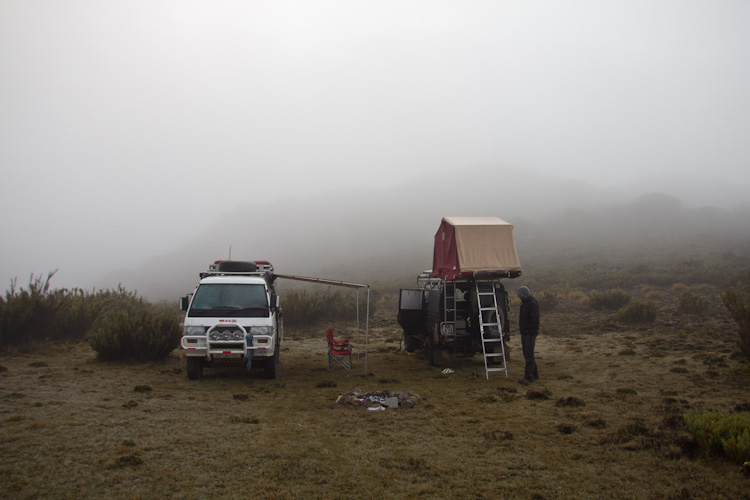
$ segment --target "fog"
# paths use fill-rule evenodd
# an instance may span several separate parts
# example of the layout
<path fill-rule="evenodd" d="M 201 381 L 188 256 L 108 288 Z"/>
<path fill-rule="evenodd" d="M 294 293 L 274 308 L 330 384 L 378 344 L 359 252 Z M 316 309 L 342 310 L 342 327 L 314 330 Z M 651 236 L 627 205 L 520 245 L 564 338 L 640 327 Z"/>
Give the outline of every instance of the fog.
<path fill-rule="evenodd" d="M 0 286 L 58 269 L 52 286 L 93 288 L 123 285 L 157 298 L 183 293 L 209 261 L 229 256 L 273 261 L 280 272 L 300 274 L 344 272 L 356 279 L 356 268 L 376 260 L 396 260 L 387 272 L 430 265 L 433 235 L 444 215 L 495 215 L 515 224 L 519 250 L 530 251 L 565 226 L 562 221 L 590 221 L 575 231 L 603 229 L 624 210 L 636 236 L 639 222 L 653 223 L 653 212 L 638 213 L 647 193 L 663 193 L 655 207 L 662 211 L 675 196 L 679 218 L 667 223 L 694 235 L 690 219 L 721 228 L 729 234 L 746 235 L 747 193 L 750 186 L 750 58 L 750 3 L 739 1 L 434 1 L 362 2 L 340 1 L 26 1 L 4 0 L 0 5 Z"/>

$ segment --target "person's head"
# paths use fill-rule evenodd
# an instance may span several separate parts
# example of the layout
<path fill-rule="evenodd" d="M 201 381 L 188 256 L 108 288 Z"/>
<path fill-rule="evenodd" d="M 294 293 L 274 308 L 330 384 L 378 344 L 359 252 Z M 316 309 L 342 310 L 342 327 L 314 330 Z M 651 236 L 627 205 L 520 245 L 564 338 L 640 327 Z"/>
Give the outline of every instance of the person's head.
<path fill-rule="evenodd" d="M 523 287 L 518 288 L 516 292 L 518 296 L 521 300 L 525 300 L 526 299 L 531 295 L 530 292 L 529 288 L 525 286 L 521 286 Z"/>

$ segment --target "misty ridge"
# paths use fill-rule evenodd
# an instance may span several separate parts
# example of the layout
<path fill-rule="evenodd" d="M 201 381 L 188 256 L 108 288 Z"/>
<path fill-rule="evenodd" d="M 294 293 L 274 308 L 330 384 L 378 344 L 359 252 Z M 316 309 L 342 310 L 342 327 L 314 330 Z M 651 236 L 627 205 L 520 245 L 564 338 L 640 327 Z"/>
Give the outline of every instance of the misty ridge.
<path fill-rule="evenodd" d="M 633 193 L 615 189 L 600 189 L 577 179 L 561 180 L 505 172 L 493 175 L 459 174 L 462 180 L 430 179 L 385 190 L 354 189 L 319 193 L 308 200 L 286 200 L 262 206 L 250 203 L 227 211 L 207 227 L 195 227 L 195 237 L 173 251 L 154 258 L 133 269 L 116 270 L 105 278 L 106 283 L 118 283 L 151 299 L 172 301 L 192 290 L 210 261 L 230 258 L 234 260 L 270 260 L 278 273 L 320 277 L 371 284 L 375 289 L 411 285 L 416 273 L 431 268 L 434 235 L 443 216 L 496 216 L 513 224 L 517 248 L 526 279 L 552 268 L 592 264 L 615 267 L 636 262 L 715 259 L 734 260 L 738 267 L 748 266 L 750 253 L 750 209 L 746 206 L 731 210 L 708 207 L 691 207 L 673 195 L 656 192 Z"/>

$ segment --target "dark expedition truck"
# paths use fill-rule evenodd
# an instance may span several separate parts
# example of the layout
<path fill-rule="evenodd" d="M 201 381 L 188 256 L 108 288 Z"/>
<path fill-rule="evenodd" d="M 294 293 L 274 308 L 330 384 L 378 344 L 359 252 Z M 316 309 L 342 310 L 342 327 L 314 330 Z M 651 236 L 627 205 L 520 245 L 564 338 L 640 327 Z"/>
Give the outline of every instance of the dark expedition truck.
<path fill-rule="evenodd" d="M 438 364 L 445 355 L 471 356 L 477 353 L 483 353 L 487 378 L 490 371 L 506 371 L 508 352 L 506 343 L 509 339 L 509 295 L 502 280 L 520 276 L 521 272 L 513 238 L 512 225 L 495 217 L 445 217 L 436 235 L 432 270 L 421 273 L 417 279 L 417 288 L 400 290 L 398 321 L 403 329 L 404 348 L 409 352 L 421 347 L 428 365 Z"/>

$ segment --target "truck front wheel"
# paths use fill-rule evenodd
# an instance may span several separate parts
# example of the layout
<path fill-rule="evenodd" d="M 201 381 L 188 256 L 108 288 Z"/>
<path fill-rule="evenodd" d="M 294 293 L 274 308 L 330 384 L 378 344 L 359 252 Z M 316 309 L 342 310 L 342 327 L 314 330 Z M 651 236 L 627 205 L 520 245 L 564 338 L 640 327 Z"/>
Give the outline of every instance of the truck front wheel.
<path fill-rule="evenodd" d="M 264 378 L 269 379 L 275 379 L 277 378 L 279 358 L 280 346 L 277 344 L 273 355 L 265 360 L 265 363 L 263 367 L 264 371 L 263 372 Z"/>
<path fill-rule="evenodd" d="M 187 372 L 188 378 L 192 380 L 196 380 L 201 378 L 203 373 L 203 359 L 198 357 L 187 357 Z"/>

